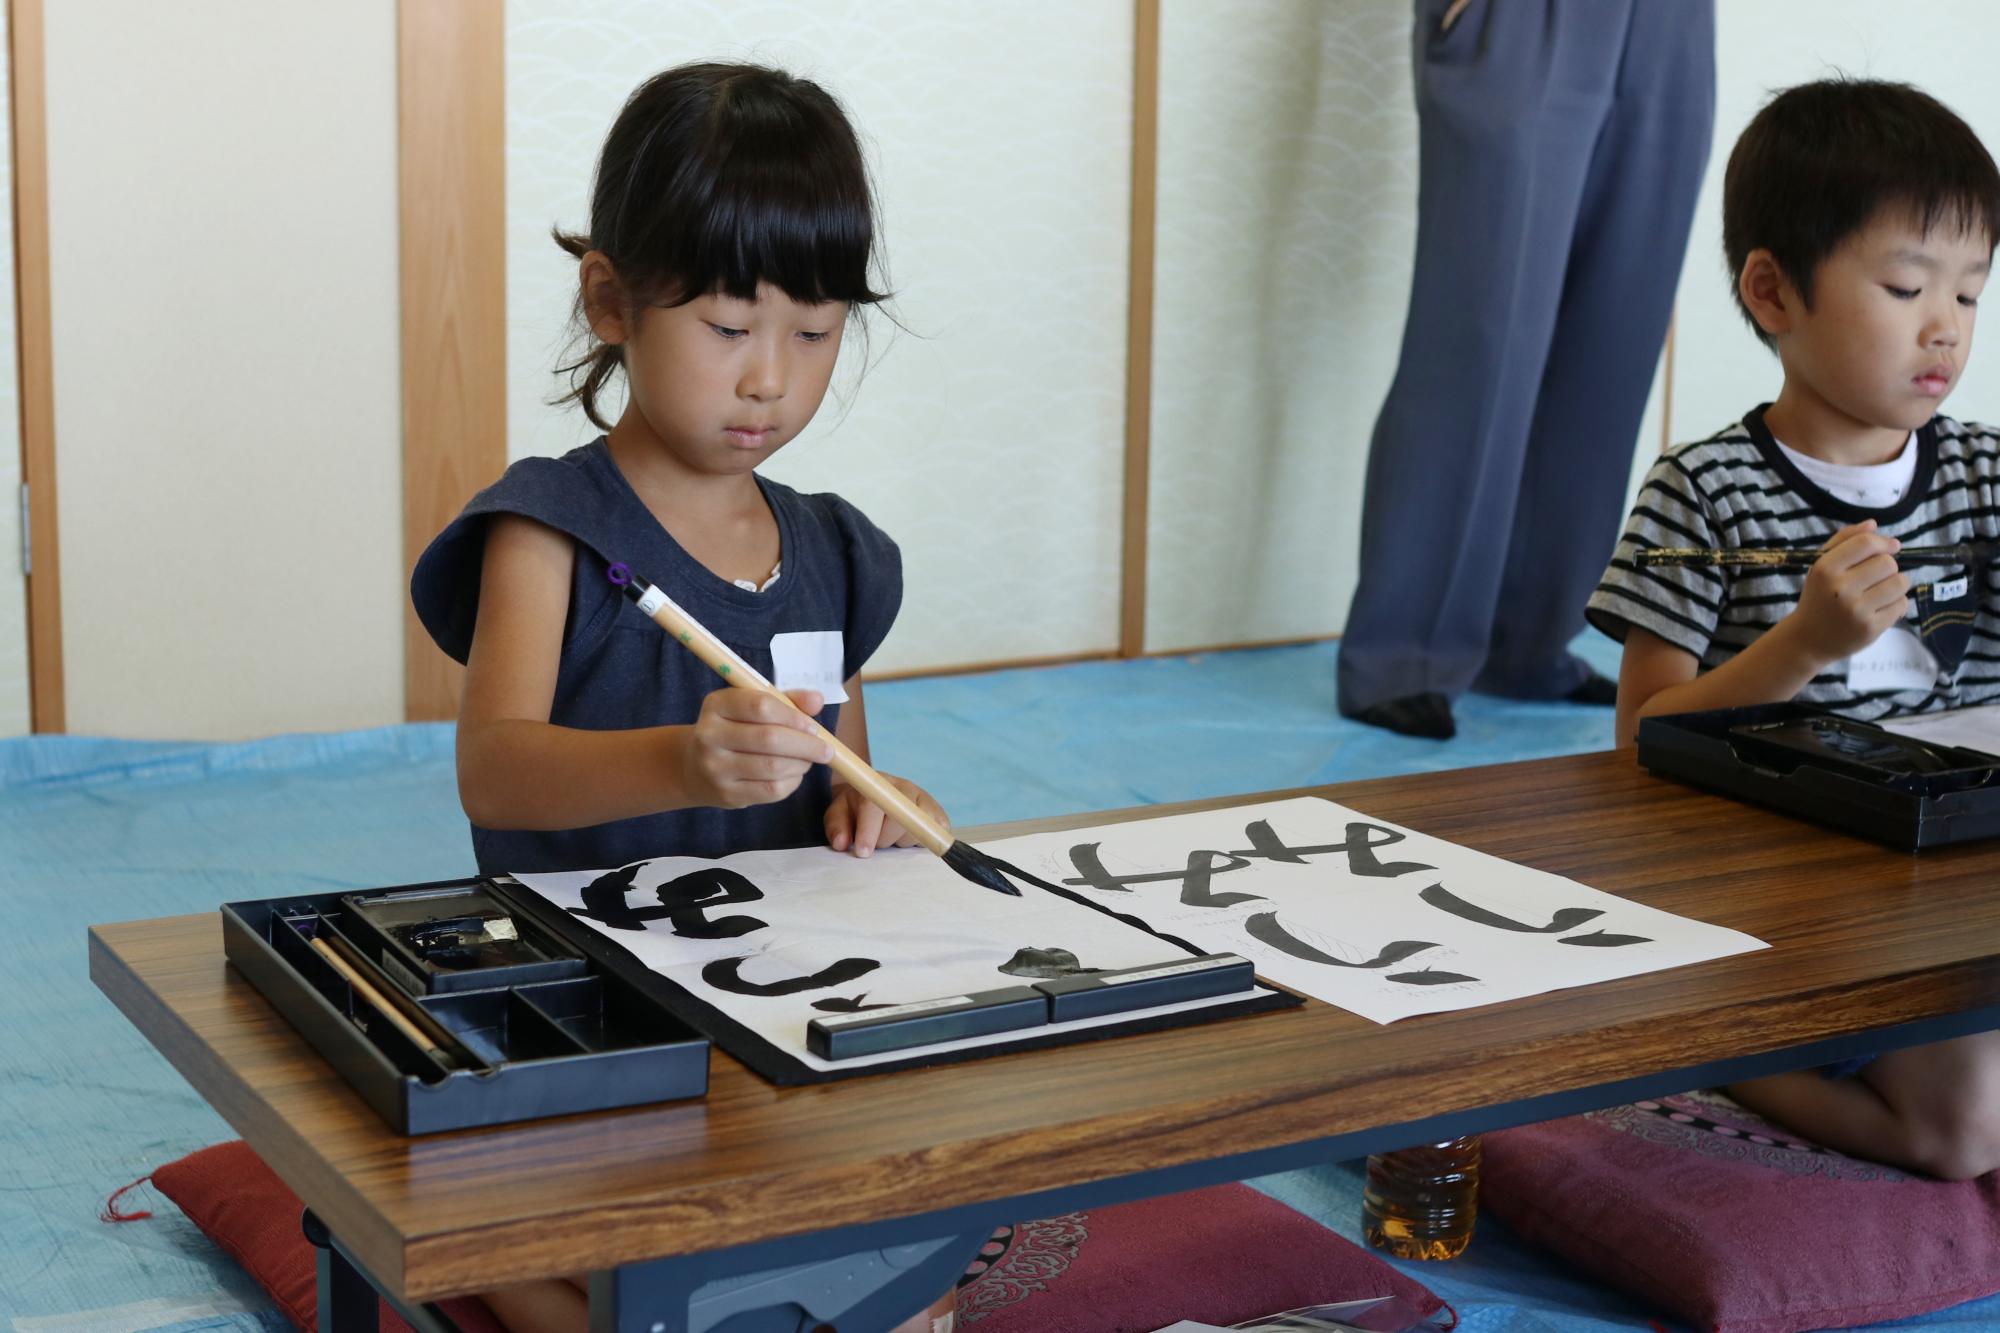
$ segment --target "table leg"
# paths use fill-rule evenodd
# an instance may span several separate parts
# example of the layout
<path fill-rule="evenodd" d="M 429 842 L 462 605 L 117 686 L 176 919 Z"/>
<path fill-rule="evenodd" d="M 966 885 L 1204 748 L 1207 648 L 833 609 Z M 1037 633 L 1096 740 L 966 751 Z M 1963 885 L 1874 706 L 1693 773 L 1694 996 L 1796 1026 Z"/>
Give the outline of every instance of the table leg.
<path fill-rule="evenodd" d="M 302 1227 L 307 1238 L 317 1248 L 317 1325 L 321 1333 L 378 1333 L 378 1295 L 367 1278 L 333 1243 L 331 1234 L 309 1209 L 302 1216 Z"/>
<path fill-rule="evenodd" d="M 326 1225 L 308 1208 L 301 1217 L 302 1231 L 317 1251 L 317 1325 L 321 1333 L 378 1333 L 380 1301 L 386 1300 L 416 1333 L 463 1333 L 457 1324 L 436 1304 L 409 1305 L 383 1292 L 373 1278 L 343 1250 Z"/>

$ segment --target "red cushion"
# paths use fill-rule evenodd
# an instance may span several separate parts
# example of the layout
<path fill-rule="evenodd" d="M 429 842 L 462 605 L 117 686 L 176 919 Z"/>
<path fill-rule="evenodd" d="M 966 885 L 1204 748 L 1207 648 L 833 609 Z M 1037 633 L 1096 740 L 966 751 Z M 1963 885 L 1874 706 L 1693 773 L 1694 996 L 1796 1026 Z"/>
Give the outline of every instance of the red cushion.
<path fill-rule="evenodd" d="M 316 1270 L 317 1252 L 301 1231 L 302 1202 L 243 1141 L 234 1141 L 207 1147 L 157 1169 L 152 1176 L 153 1185 L 176 1204 L 197 1227 L 243 1267 L 291 1321 L 310 1333 L 317 1333 Z M 442 1306 L 465 1333 L 506 1333 L 482 1301 L 470 1297 L 445 1301 Z M 380 1333 L 411 1333 L 410 1326 L 384 1302 L 380 1310 Z"/>
<path fill-rule="evenodd" d="M 1607 1282 L 1718 1333 L 1779 1333 L 1868 1323 L 1916 1315 L 2000 1290 L 2000 1172 L 1969 1182 L 1943 1183 L 1841 1155 L 1792 1135 L 1717 1093 L 1690 1093 L 1484 1136 L 1481 1206 L 1507 1225 Z"/>
<path fill-rule="evenodd" d="M 1134 1203 L 1070 1214 L 1001 1231 L 975 1264 L 958 1292 L 958 1325 L 968 1333 L 1146 1333 L 1182 1319 L 1225 1325 L 1304 1306 L 1395 1295 L 1428 1316 L 1445 1306 L 1432 1292 L 1369 1252 L 1247 1185 L 1231 1184 Z"/>

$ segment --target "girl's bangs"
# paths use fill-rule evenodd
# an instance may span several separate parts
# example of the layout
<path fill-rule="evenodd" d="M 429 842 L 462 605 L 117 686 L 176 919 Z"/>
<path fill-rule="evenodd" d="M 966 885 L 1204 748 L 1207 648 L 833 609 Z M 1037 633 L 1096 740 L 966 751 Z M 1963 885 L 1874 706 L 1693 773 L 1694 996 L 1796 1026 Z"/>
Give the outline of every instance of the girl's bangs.
<path fill-rule="evenodd" d="M 885 298 L 871 285 L 872 222 L 865 175 L 830 171 L 825 161 L 815 162 L 808 146 L 788 154 L 737 152 L 718 163 L 689 164 L 665 193 L 636 250 L 620 267 L 636 268 L 643 284 L 674 305 L 713 291 L 753 300 L 761 283 L 769 283 L 800 303 L 872 304 Z"/>

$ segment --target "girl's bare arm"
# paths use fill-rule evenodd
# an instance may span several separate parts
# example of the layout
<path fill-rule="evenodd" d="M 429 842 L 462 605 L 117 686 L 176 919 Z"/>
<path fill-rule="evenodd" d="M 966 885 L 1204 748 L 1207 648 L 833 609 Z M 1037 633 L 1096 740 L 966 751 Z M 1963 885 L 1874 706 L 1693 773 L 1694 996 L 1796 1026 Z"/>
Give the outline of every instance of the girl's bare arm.
<path fill-rule="evenodd" d="M 709 695 L 698 724 L 609 731 L 560 727 L 550 721 L 575 555 L 570 537 L 526 518 L 506 514 L 489 520 L 477 621 L 465 676 L 457 743 L 460 800 L 473 824 L 496 829 L 574 828 L 693 806 L 739 807 L 779 799 L 794 790 L 811 763 L 823 760 L 826 748 L 782 704 L 753 692 L 723 689 Z"/>

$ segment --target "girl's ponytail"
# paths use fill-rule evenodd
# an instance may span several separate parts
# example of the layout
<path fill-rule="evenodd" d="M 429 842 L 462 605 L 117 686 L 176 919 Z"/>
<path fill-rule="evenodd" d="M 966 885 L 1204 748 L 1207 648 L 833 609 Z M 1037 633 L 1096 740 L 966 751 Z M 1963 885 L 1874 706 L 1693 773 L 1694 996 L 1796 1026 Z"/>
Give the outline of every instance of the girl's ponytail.
<path fill-rule="evenodd" d="M 569 377 L 569 389 L 550 402 L 557 406 L 574 402 L 581 406 L 588 420 L 599 429 L 608 433 L 613 427 L 599 412 L 599 396 L 609 381 L 623 366 L 623 355 L 620 347 L 601 342 L 591 336 L 580 297 L 575 319 L 583 323 L 583 350 L 556 368 L 556 375 Z M 589 237 L 552 228 L 552 237 L 560 247 L 580 261 L 591 249 Z"/>

